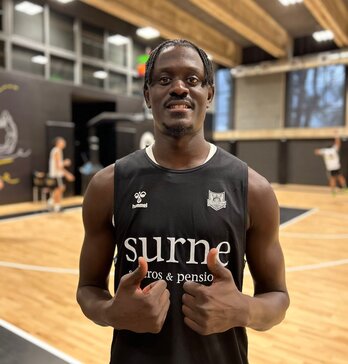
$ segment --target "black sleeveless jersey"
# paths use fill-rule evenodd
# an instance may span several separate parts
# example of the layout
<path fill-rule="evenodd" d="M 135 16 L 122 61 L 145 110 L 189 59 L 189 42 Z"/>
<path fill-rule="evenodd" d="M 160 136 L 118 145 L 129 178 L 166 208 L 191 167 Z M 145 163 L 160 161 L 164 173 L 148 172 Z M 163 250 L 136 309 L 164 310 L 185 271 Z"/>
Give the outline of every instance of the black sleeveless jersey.
<path fill-rule="evenodd" d="M 213 277 L 207 267 L 206 258 L 209 250 L 213 247 L 219 248 L 219 259 L 232 273 L 238 289 L 242 291 L 246 234 L 247 212 L 247 168 L 246 164 L 218 147 L 214 156 L 204 164 L 196 168 L 185 170 L 170 170 L 157 165 L 149 158 L 144 150 L 137 151 L 117 161 L 115 165 L 115 205 L 114 217 L 117 254 L 115 269 L 115 292 L 122 276 L 136 269 L 138 257 L 143 256 L 148 260 L 148 274 L 142 283 L 144 287 L 155 280 L 164 279 L 170 292 L 170 306 L 162 331 L 157 334 L 139 334 L 125 330 L 114 330 L 111 353 L 111 363 L 124 364 L 247 364 L 247 340 L 245 328 L 233 328 L 223 333 L 201 336 L 185 325 L 182 310 L 183 282 L 192 281 L 207 285 L 211 284 Z"/>

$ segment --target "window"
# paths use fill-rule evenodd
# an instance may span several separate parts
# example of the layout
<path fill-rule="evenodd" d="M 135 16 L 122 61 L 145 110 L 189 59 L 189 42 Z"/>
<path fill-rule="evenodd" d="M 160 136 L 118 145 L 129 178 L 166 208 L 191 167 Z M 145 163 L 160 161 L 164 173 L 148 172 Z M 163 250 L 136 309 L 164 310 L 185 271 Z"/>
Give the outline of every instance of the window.
<path fill-rule="evenodd" d="M 104 59 L 104 34 L 103 29 L 99 28 L 83 23 L 82 26 L 82 54 L 85 56 L 92 57 L 100 59 Z"/>
<path fill-rule="evenodd" d="M 20 71 L 27 72 L 32 74 L 44 76 L 45 61 L 45 57 L 42 53 L 29 49 L 17 46 L 13 46 L 12 55 L 13 69 Z"/>
<path fill-rule="evenodd" d="M 50 73 L 51 71 L 50 78 L 52 80 L 59 80 L 74 81 L 74 62 L 69 60 L 64 59 L 59 57 L 52 56 L 51 58 Z"/>
<path fill-rule="evenodd" d="M 132 65 L 133 69 L 137 69 L 138 63 L 138 57 L 142 55 L 147 54 L 145 47 L 135 43 L 133 45 L 133 63 Z"/>
<path fill-rule="evenodd" d="M 100 75 L 100 73 L 104 71 L 99 68 L 94 67 L 87 65 L 83 65 L 82 70 L 82 83 L 85 85 L 97 87 L 102 88 L 104 87 L 104 80 L 106 75 L 104 76 Z"/>
<path fill-rule="evenodd" d="M 0 40 L 0 68 L 4 68 L 5 66 L 5 54 L 4 50 L 5 48 L 5 44 L 4 42 Z"/>
<path fill-rule="evenodd" d="M 143 96 L 143 90 L 144 78 L 142 77 L 133 77 L 132 80 L 132 94 L 135 95 L 139 96 Z"/>
<path fill-rule="evenodd" d="M 231 116 L 232 86 L 233 80 L 229 69 L 221 69 L 216 72 L 216 85 L 215 108 L 215 112 L 214 129 L 218 131 L 225 131 L 231 128 Z"/>
<path fill-rule="evenodd" d="M 344 125 L 345 89 L 345 65 L 331 65 L 327 66 L 289 72 L 287 82 L 287 100 L 286 127 L 332 127 Z"/>
<path fill-rule="evenodd" d="M 31 1 L 29 2 L 36 7 L 36 11 L 32 12 L 32 13 L 26 9 L 18 8 L 23 1 L 21 0 L 14 0 L 14 33 L 38 42 L 43 43 L 44 39 L 43 13 L 43 7 L 36 4 Z"/>
<path fill-rule="evenodd" d="M 111 43 L 109 43 L 108 48 L 109 46 L 108 55 L 108 61 L 118 65 L 125 66 L 127 65 L 127 45 L 115 45 Z"/>
<path fill-rule="evenodd" d="M 74 42 L 73 23 L 74 23 L 73 19 L 69 17 L 55 12 L 51 10 L 50 13 L 50 45 L 57 47 L 62 48 L 73 51 L 74 49 Z"/>
<path fill-rule="evenodd" d="M 118 93 L 126 94 L 127 92 L 127 79 L 126 75 L 110 72 L 109 83 L 109 88 L 113 91 L 117 92 Z"/>

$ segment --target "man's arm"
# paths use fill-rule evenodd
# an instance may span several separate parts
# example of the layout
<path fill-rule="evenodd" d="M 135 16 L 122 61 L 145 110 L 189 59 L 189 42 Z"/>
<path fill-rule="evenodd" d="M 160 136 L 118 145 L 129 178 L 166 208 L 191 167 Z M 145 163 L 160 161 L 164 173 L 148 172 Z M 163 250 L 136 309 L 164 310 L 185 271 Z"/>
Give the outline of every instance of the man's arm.
<path fill-rule="evenodd" d="M 113 170 L 112 166 L 100 172 L 92 178 L 85 195 L 83 205 L 83 219 L 85 235 L 80 258 L 80 274 L 77 293 L 77 300 L 80 305 L 82 310 L 87 317 L 96 323 L 104 326 L 108 325 L 103 313 L 104 311 L 103 307 L 112 297 L 108 288 L 108 278 L 111 267 L 115 249 L 115 242 L 113 241 L 112 220 L 113 198 Z"/>
<path fill-rule="evenodd" d="M 337 151 L 339 151 L 341 146 L 341 139 L 339 135 L 338 131 L 335 131 L 335 134 L 334 145 Z"/>
<path fill-rule="evenodd" d="M 283 254 L 279 241 L 279 206 L 273 191 L 271 187 L 267 181 L 253 170 L 249 169 L 248 209 L 249 211 L 250 225 L 247 233 L 247 243 L 246 256 L 250 271 L 254 281 L 254 297 L 249 299 L 249 319 L 248 326 L 257 330 L 266 330 L 279 323 L 284 319 L 286 311 L 289 305 L 289 297 L 286 286 L 285 277 L 285 266 Z"/>
<path fill-rule="evenodd" d="M 183 287 L 185 292 L 182 299 L 183 305 L 184 321 L 191 329 L 202 335 L 206 335 L 223 332 L 234 327 L 249 327 L 259 330 L 266 330 L 281 322 L 289 305 L 289 298 L 285 284 L 284 261 L 278 237 L 279 215 L 279 207 L 273 192 L 268 182 L 254 171 L 249 170 L 248 204 L 249 218 L 249 227 L 247 233 L 247 243 L 246 254 L 250 270 L 254 280 L 255 290 L 253 298 L 239 291 L 235 284 L 231 271 L 224 267 L 217 258 L 219 252 L 215 248 L 210 250 L 207 259 L 208 268 L 214 276 L 211 286 L 207 286 L 194 282 L 185 282 Z"/>
<path fill-rule="evenodd" d="M 157 333 L 161 330 L 166 317 L 169 306 L 169 292 L 166 288 L 166 282 L 162 280 L 154 282 L 142 289 L 140 288 L 140 284 L 147 274 L 147 263 L 144 258 L 139 258 L 139 266 L 134 272 L 124 275 L 121 279 L 114 297 L 108 289 L 108 279 L 114 255 L 115 246 L 112 222 L 114 191 L 114 167 L 110 166 L 98 173 L 91 181 L 85 195 L 83 207 L 83 218 L 85 230 L 85 236 L 80 259 L 80 276 L 77 293 L 77 300 L 86 316 L 97 324 L 104 326 L 111 326 L 117 329 L 125 329 L 137 332 L 146 332 Z"/>

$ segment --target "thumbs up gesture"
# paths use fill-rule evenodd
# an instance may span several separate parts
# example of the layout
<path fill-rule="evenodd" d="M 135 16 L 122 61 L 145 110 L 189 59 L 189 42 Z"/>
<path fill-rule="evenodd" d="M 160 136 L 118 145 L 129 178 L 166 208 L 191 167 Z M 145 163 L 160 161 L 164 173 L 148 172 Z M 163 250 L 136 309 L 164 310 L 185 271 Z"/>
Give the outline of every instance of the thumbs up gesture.
<path fill-rule="evenodd" d="M 236 286 L 232 275 L 230 271 L 222 265 L 218 259 L 218 250 L 214 248 L 209 251 L 207 259 L 208 268 L 214 277 L 212 284 L 209 286 L 202 285 L 195 282 L 185 282 L 183 287 L 185 292 L 182 298 L 182 309 L 184 316 L 184 323 L 196 332 L 202 335 L 208 335 L 223 332 L 233 327 L 246 326 L 248 319 L 248 312 L 249 308 L 248 301 L 244 295 L 240 292 Z"/>
<path fill-rule="evenodd" d="M 146 276 L 148 269 L 147 262 L 142 256 L 138 262 L 139 266 L 136 270 L 123 276 L 120 281 L 117 291 L 113 299 L 109 301 L 105 311 L 106 320 L 110 325 L 119 330 L 124 329 L 139 333 L 159 333 L 164 323 L 170 305 L 169 294 L 165 280 L 155 281 L 141 290 L 140 283 Z"/>

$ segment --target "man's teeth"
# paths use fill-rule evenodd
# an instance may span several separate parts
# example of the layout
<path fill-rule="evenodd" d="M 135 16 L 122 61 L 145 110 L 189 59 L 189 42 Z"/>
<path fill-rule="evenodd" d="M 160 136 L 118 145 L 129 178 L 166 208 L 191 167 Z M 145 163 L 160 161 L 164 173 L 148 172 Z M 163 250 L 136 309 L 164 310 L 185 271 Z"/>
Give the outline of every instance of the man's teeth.
<path fill-rule="evenodd" d="M 180 105 L 170 105 L 169 108 L 172 109 L 184 109 L 182 108 L 186 109 L 190 108 L 186 105 L 178 104 Z"/>

